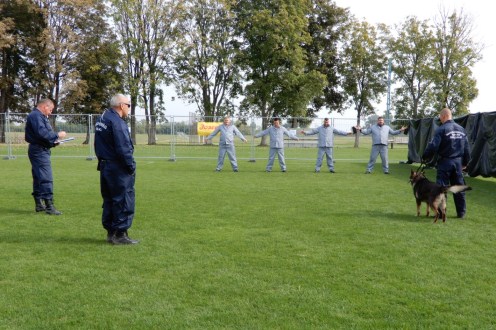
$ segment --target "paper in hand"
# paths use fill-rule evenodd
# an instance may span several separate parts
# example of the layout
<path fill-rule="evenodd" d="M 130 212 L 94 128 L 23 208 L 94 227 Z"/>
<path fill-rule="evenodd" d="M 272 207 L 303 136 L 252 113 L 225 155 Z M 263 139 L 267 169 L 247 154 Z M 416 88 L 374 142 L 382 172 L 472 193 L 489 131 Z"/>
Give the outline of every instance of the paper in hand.
<path fill-rule="evenodd" d="M 70 137 L 62 140 L 58 140 L 59 145 L 60 144 L 64 144 L 63 143 L 71 141 L 75 139 L 74 137 Z"/>

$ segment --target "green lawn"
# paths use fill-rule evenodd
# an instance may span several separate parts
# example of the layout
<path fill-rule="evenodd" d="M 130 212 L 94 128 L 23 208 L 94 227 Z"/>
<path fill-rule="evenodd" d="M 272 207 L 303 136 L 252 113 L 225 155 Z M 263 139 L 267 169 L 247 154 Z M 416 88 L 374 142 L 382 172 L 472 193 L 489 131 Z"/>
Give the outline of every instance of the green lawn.
<path fill-rule="evenodd" d="M 397 163 L 406 159 L 406 148 L 390 150 L 391 176 L 382 175 L 379 158 L 374 174 L 364 175 L 370 147 L 367 143 L 361 149 L 336 148 L 336 174 L 313 172 L 316 148 L 287 149 L 288 173 L 280 173 L 277 161 L 272 173 L 264 173 L 268 149 L 257 147 L 257 161 L 240 160 L 240 173 L 233 173 L 226 158 L 225 171 L 214 173 L 217 148 L 204 146 L 181 150 L 182 155 L 196 157 L 199 152 L 204 159 L 138 159 L 136 191 L 137 211 L 130 237 L 142 240 L 138 246 L 112 246 L 105 242 L 106 232 L 100 227 L 101 199 L 95 161 L 64 157 L 62 148 L 54 150 L 55 204 L 64 214 L 58 217 L 35 213 L 31 192 L 30 164 L 26 156 L 12 160 L 1 160 L 2 178 L 0 213 L 0 329 L 396 329 L 496 329 L 496 244 L 495 199 L 496 179 L 466 178 L 474 190 L 467 193 L 468 214 L 465 220 L 456 219 L 453 201 L 449 195 L 447 223 L 432 224 L 432 218 L 416 217 L 416 206 L 408 179 L 410 169 L 418 167 Z M 249 159 L 249 147 L 238 152 Z M 434 169 L 426 173 L 434 181 Z"/>

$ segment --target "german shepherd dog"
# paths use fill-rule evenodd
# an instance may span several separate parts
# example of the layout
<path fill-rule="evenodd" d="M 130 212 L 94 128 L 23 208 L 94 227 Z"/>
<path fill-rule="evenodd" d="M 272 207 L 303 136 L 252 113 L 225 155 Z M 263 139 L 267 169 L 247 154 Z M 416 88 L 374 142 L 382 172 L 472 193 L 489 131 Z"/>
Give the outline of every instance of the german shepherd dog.
<path fill-rule="evenodd" d="M 410 178 L 409 182 L 411 183 L 417 206 L 417 216 L 420 216 L 420 209 L 422 201 L 427 203 L 426 215 L 428 218 L 430 209 L 435 212 L 434 223 L 441 217 L 444 223 L 446 220 L 446 198 L 447 192 L 458 193 L 473 189 L 469 186 L 463 185 L 443 186 L 436 183 L 432 182 L 425 177 L 424 171 L 415 171 L 411 170 Z"/>

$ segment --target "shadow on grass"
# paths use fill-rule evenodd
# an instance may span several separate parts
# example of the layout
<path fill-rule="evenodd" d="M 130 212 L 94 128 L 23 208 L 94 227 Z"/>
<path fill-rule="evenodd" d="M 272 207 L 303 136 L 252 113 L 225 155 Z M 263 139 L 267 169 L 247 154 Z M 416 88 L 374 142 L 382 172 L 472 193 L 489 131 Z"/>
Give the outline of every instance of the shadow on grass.
<path fill-rule="evenodd" d="M 387 213 L 377 210 L 371 210 L 367 212 L 367 217 L 374 219 L 389 221 L 398 221 L 418 223 L 424 223 L 429 224 L 433 223 L 434 217 L 426 217 L 425 215 L 421 215 L 419 218 L 416 214 L 416 207 L 417 206 L 413 205 L 413 210 L 411 214 L 391 212 Z"/>

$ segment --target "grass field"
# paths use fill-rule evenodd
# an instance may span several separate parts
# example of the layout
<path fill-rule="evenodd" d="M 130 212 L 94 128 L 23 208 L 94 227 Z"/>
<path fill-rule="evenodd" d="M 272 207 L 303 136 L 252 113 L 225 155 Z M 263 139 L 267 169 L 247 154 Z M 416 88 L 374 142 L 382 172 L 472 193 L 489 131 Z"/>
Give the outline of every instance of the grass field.
<path fill-rule="evenodd" d="M 100 227 L 101 199 L 95 161 L 61 157 L 62 149 L 54 149 L 55 204 L 64 214 L 58 217 L 35 213 L 32 199 L 30 166 L 27 157 L 0 161 L 2 172 L 0 195 L 0 329 L 397 329 L 496 329 L 496 264 L 495 179 L 466 178 L 474 190 L 467 193 L 468 214 L 465 220 L 456 219 L 453 201 L 449 196 L 447 223 L 432 224 L 432 218 L 416 217 L 416 206 L 408 179 L 410 169 L 418 167 L 397 163 L 406 159 L 406 149 L 391 149 L 391 176 L 383 175 L 378 161 L 374 175 L 363 174 L 370 149 L 367 145 L 361 149 L 345 148 L 335 150 L 336 173 L 313 173 L 315 149 L 288 149 L 288 173 L 280 173 L 277 162 L 273 173 L 264 173 L 268 149 L 257 150 L 257 162 L 240 161 L 240 173 L 233 173 L 227 161 L 223 172 L 215 173 L 215 159 L 183 159 L 173 162 L 162 159 L 138 159 L 136 190 L 137 210 L 130 237 L 142 240 L 138 246 L 112 246 L 105 242 L 106 232 Z M 204 157 L 216 157 L 217 148 L 204 149 Z M 428 170 L 428 178 L 435 179 L 435 170 Z"/>

